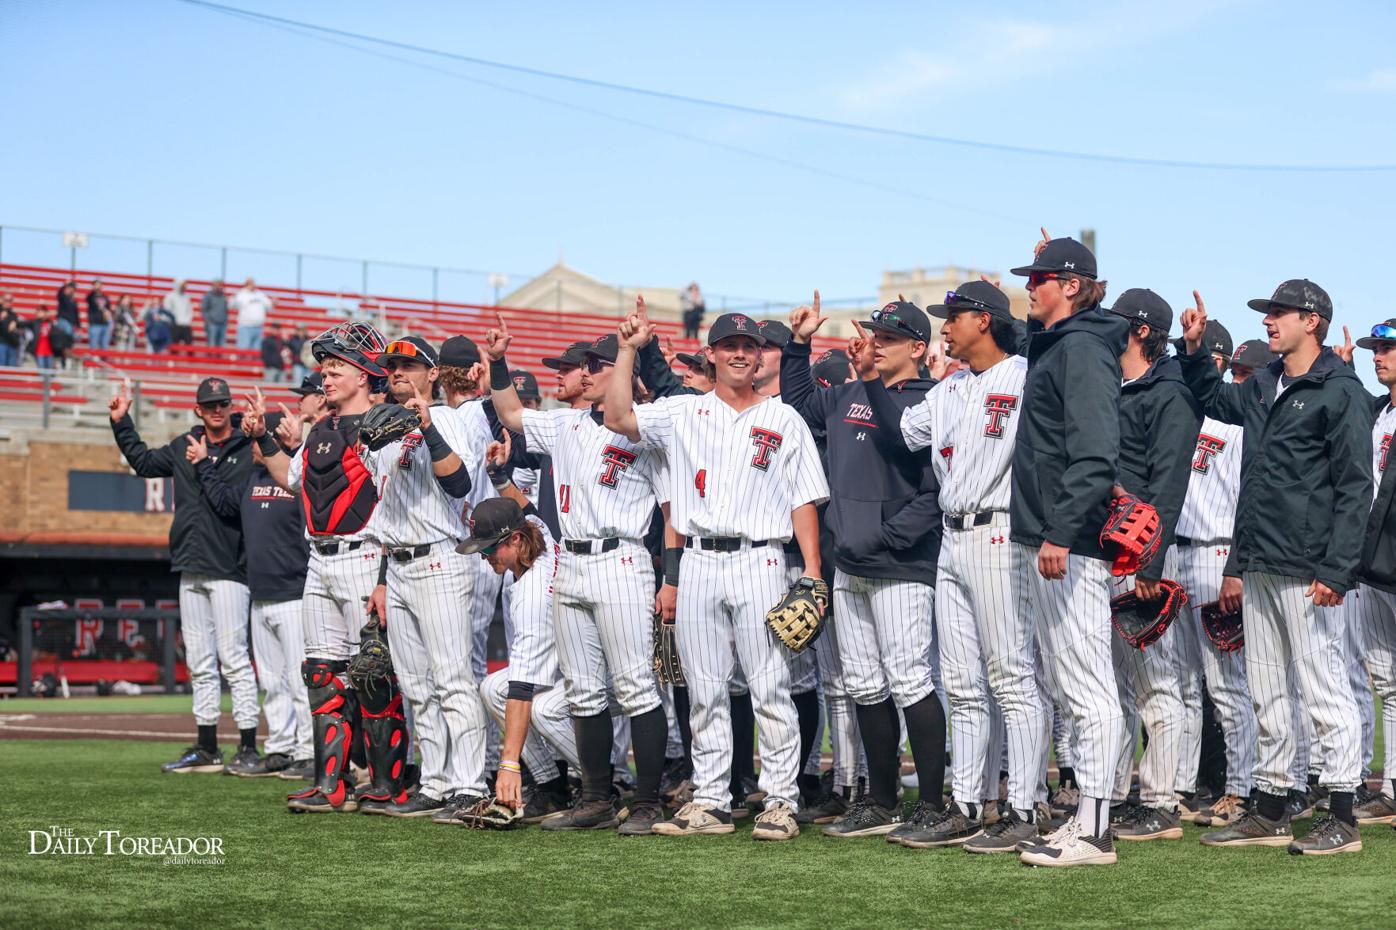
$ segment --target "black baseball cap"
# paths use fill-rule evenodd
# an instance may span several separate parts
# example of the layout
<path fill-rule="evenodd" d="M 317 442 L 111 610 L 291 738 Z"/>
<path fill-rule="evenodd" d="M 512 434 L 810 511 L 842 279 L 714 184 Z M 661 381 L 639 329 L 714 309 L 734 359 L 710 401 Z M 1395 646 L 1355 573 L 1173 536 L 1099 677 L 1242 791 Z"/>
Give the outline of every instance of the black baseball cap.
<path fill-rule="evenodd" d="M 466 336 L 460 335 L 450 337 L 442 343 L 439 354 L 439 365 L 447 367 L 469 368 L 482 360 L 481 354 L 475 342 Z"/>
<path fill-rule="evenodd" d="M 783 348 L 794 335 L 787 325 L 778 320 L 769 319 L 758 322 L 758 327 L 762 336 L 766 342 L 768 348 Z"/>
<path fill-rule="evenodd" d="M 909 301 L 899 300 L 887 304 L 872 313 L 869 320 L 861 321 L 862 327 L 879 330 L 919 341 L 929 341 L 931 333 L 931 326 L 926 313 Z"/>
<path fill-rule="evenodd" d="M 845 383 L 849 380 L 849 358 L 844 350 L 832 349 L 821 354 L 812 367 L 812 374 L 818 385 L 825 387 L 830 387 Z"/>
<path fill-rule="evenodd" d="M 592 343 L 584 341 L 573 342 L 559 357 L 546 357 L 541 360 L 542 364 L 549 369 L 557 370 L 564 366 L 580 367 L 585 361 L 584 352 Z"/>
<path fill-rule="evenodd" d="M 1203 341 L 1204 345 L 1211 353 L 1225 356 L 1229 359 L 1232 355 L 1234 350 L 1234 344 L 1232 336 L 1224 325 L 1215 319 L 1209 319 L 1204 330 Z"/>
<path fill-rule="evenodd" d="M 1126 319 L 1143 323 L 1158 331 L 1167 332 L 1173 321 L 1173 312 L 1170 306 L 1161 296 L 1149 289 L 1143 288 L 1132 288 L 1121 293 L 1109 311 Z"/>
<path fill-rule="evenodd" d="M 614 363 L 618 354 L 619 340 L 617 334 L 611 333 L 597 338 L 583 350 L 584 356 L 594 356 L 608 363 Z"/>
<path fill-rule="evenodd" d="M 695 354 L 685 353 L 676 353 L 675 358 L 682 364 L 690 368 L 704 368 L 708 363 L 706 356 L 700 353 Z"/>
<path fill-rule="evenodd" d="M 1280 284 L 1270 299 L 1261 298 L 1250 300 L 1247 305 L 1252 309 L 1268 314 L 1273 307 L 1289 308 L 1309 312 L 1317 312 L 1323 319 L 1332 321 L 1332 303 L 1328 294 L 1318 285 L 1307 279 L 1291 279 Z"/>
<path fill-rule="evenodd" d="M 1265 340 L 1252 339 L 1244 342 L 1236 350 L 1232 356 L 1230 364 L 1247 366 L 1256 369 L 1264 367 L 1276 360 L 1278 356 L 1270 351 Z"/>
<path fill-rule="evenodd" d="M 525 526 L 525 518 L 518 504 L 508 498 L 498 497 L 485 500 L 473 509 L 470 519 L 471 535 L 457 544 L 456 551 L 461 554 L 477 554 L 504 541 L 513 533 Z"/>
<path fill-rule="evenodd" d="M 439 366 L 439 357 L 436 348 L 420 336 L 405 336 L 388 343 L 378 357 L 378 361 L 381 367 L 387 359 L 397 358 L 424 363 L 429 368 Z"/>
<path fill-rule="evenodd" d="M 734 336 L 748 336 L 755 340 L 758 345 L 763 347 L 765 343 L 765 338 L 758 323 L 750 317 L 737 313 L 727 313 L 719 316 L 709 329 L 707 335 L 707 344 L 711 346 L 716 345 L 722 339 Z"/>
<path fill-rule="evenodd" d="M 944 304 L 928 306 L 927 310 L 931 316 L 945 320 L 951 311 L 967 311 L 986 312 L 1005 318 L 1011 318 L 1010 298 L 1000 288 L 988 282 L 980 281 L 969 281 L 946 293 Z"/>
<path fill-rule="evenodd" d="M 1376 348 L 1377 344 L 1381 342 L 1396 342 L 1396 319 L 1389 319 L 1372 328 L 1370 336 L 1360 337 L 1355 343 L 1358 347 L 1371 350 Z"/>
<path fill-rule="evenodd" d="M 1032 264 L 1011 269 L 1011 273 L 1018 276 L 1029 276 L 1035 272 L 1067 272 L 1093 279 L 1097 278 L 1097 266 L 1095 256 L 1085 245 L 1069 237 L 1049 240 L 1042 250 L 1035 258 Z"/>
<path fill-rule="evenodd" d="M 516 393 L 520 398 L 533 399 L 541 398 L 538 381 L 531 373 L 522 369 L 515 369 L 510 372 Z"/>
<path fill-rule="evenodd" d="M 228 383 L 221 378 L 209 377 L 200 382 L 196 394 L 196 403 L 201 404 L 223 402 L 232 402 L 232 397 Z"/>
<path fill-rule="evenodd" d="M 298 387 L 291 388 L 291 392 L 303 397 L 314 394 L 324 394 L 323 375 L 319 372 L 312 372 L 304 377 Z"/>

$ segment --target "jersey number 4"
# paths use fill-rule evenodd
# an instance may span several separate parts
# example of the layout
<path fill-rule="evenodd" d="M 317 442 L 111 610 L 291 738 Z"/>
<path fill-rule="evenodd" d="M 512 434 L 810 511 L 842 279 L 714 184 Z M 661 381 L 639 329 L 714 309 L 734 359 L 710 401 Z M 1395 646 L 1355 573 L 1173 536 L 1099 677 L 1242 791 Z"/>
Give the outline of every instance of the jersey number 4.
<path fill-rule="evenodd" d="M 700 498 L 705 497 L 706 485 L 706 469 L 700 469 L 695 473 L 694 483 L 695 487 L 698 492 Z"/>

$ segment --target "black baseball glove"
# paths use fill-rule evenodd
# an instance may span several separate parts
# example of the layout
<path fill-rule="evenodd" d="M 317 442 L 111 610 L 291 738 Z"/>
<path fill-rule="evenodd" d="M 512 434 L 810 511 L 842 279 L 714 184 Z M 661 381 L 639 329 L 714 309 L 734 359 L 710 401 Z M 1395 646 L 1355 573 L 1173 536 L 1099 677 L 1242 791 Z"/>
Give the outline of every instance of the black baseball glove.
<path fill-rule="evenodd" d="M 395 403 L 385 403 L 374 406 L 364 415 L 360 425 L 359 436 L 360 442 L 372 451 L 377 451 L 398 440 L 420 427 L 421 423 L 419 415 L 415 412 Z"/>
<path fill-rule="evenodd" d="M 1162 637 L 1187 602 L 1186 591 L 1176 582 L 1165 579 L 1158 582 L 1161 588 L 1161 595 L 1158 599 L 1146 602 L 1139 599 L 1133 590 L 1111 599 L 1112 620 L 1118 632 L 1130 645 L 1142 650 Z"/>
<path fill-rule="evenodd" d="M 653 615 L 654 644 L 653 661 L 656 676 L 660 683 L 685 687 L 686 683 L 678 651 L 676 639 L 676 631 L 674 623 L 664 621 L 661 612 L 655 611 Z"/>
<path fill-rule="evenodd" d="M 1200 617 L 1203 629 L 1208 638 L 1219 651 L 1232 652 L 1241 649 L 1244 644 L 1243 619 L 1240 608 L 1229 613 L 1223 613 L 1217 601 L 1200 606 Z"/>
<path fill-rule="evenodd" d="M 358 653 L 350 660 L 347 671 L 352 687 L 362 695 L 371 695 L 379 688 L 388 688 L 393 675 L 393 666 L 384 628 L 374 614 L 361 630 L 361 640 Z"/>

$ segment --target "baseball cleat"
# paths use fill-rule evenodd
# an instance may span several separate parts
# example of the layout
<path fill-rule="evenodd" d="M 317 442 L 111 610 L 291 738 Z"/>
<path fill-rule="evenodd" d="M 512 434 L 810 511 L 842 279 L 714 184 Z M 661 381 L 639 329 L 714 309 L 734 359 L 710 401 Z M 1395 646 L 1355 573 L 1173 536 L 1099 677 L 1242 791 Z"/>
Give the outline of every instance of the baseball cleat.
<path fill-rule="evenodd" d="M 442 799 L 441 806 L 429 815 L 433 823 L 446 824 L 458 824 L 462 822 L 462 816 L 480 800 L 481 796 L 462 792 Z"/>
<path fill-rule="evenodd" d="M 785 803 L 775 803 L 757 815 L 752 834 L 753 840 L 774 841 L 789 840 L 799 835 L 800 828 L 796 820 L 794 811 Z"/>
<path fill-rule="evenodd" d="M 1192 823 L 1198 822 L 1194 819 L 1208 810 L 1214 799 L 1199 792 L 1190 797 L 1178 791 L 1175 795 L 1178 811 L 1181 821 Z"/>
<path fill-rule="evenodd" d="M 1354 813 L 1358 823 L 1366 825 L 1388 823 L 1396 823 L 1396 799 L 1382 795 L 1378 795 L 1356 807 Z"/>
<path fill-rule="evenodd" d="M 308 759 L 293 760 L 290 765 L 275 774 L 282 779 L 299 781 L 304 780 L 313 780 L 315 774 L 313 759 Z"/>
<path fill-rule="evenodd" d="M 1195 815 L 1192 822 L 1201 826 L 1224 827 L 1236 822 L 1246 813 L 1246 800 L 1237 795 L 1225 794 L 1220 797 L 1209 807 Z"/>
<path fill-rule="evenodd" d="M 538 823 L 552 815 L 566 812 L 571 806 L 570 794 L 565 787 L 560 791 L 547 789 L 537 785 L 525 791 L 524 796 L 525 802 L 521 821 L 526 824 Z"/>
<path fill-rule="evenodd" d="M 223 767 L 222 774 L 243 777 L 253 777 L 253 772 L 264 776 L 276 773 L 264 771 L 263 758 L 255 748 L 240 748 L 236 753 L 231 761 Z"/>
<path fill-rule="evenodd" d="M 662 806 L 656 801 L 632 803 L 624 822 L 617 829 L 618 835 L 625 836 L 651 835 L 653 827 L 657 824 L 664 822 L 664 815 Z"/>
<path fill-rule="evenodd" d="M 316 786 L 290 795 L 287 799 L 288 810 L 293 813 L 352 813 L 358 810 L 358 804 L 353 787 L 341 781 L 340 788 L 330 796 Z"/>
<path fill-rule="evenodd" d="M 1287 846 L 1293 839 L 1288 816 L 1284 816 L 1281 820 L 1270 820 L 1253 810 L 1247 812 L 1236 822 L 1222 829 L 1204 834 L 1200 839 L 1201 844 L 1211 846 Z"/>
<path fill-rule="evenodd" d="M 255 765 L 245 772 L 229 772 L 242 777 L 275 777 L 292 765 L 294 760 L 287 754 L 278 752 L 271 752 L 260 758 Z"/>
<path fill-rule="evenodd" d="M 196 745 L 186 749 L 178 759 L 162 765 L 162 772 L 183 774 L 192 773 L 222 773 L 224 765 L 221 749 L 208 750 Z"/>
<path fill-rule="evenodd" d="M 1179 811 L 1141 806 L 1132 809 L 1123 821 L 1111 829 L 1116 840 L 1141 841 L 1172 839 L 1181 839 L 1183 835 Z"/>
<path fill-rule="evenodd" d="M 743 776 L 741 780 L 741 790 L 743 793 L 746 801 L 750 804 L 758 804 L 764 800 L 766 796 L 766 792 L 760 789 L 758 779 L 753 776 Z"/>
<path fill-rule="evenodd" d="M 430 817 L 443 807 L 446 801 L 419 791 L 410 795 L 402 801 L 395 801 L 382 812 L 388 816 L 404 818 Z"/>
<path fill-rule="evenodd" d="M 1074 818 L 1046 842 L 1020 853 L 1020 861 L 1029 865 L 1049 867 L 1067 867 L 1081 865 L 1103 865 L 1116 863 L 1117 857 L 1110 835 L 1098 837 L 1085 834 L 1081 829 L 1079 820 Z"/>
<path fill-rule="evenodd" d="M 865 795 L 856 800 L 844 816 L 833 822 L 822 827 L 821 832 L 825 835 L 838 838 L 857 838 L 890 834 L 902 821 L 901 811 L 882 807 L 876 803 L 870 795 Z"/>
<path fill-rule="evenodd" d="M 621 824 L 619 799 L 609 798 L 595 801 L 578 801 L 568 812 L 545 819 L 540 825 L 543 830 L 551 832 L 568 832 L 586 830 L 613 829 Z"/>
<path fill-rule="evenodd" d="M 686 779 L 690 778 L 692 774 L 692 768 L 684 758 L 666 758 L 661 775 L 660 786 L 660 797 L 667 802 L 671 801 Z"/>
<path fill-rule="evenodd" d="M 849 806 L 846 799 L 851 792 L 850 788 L 846 787 L 834 790 L 827 794 L 821 796 L 813 806 L 806 808 L 802 807 L 796 816 L 799 823 L 806 824 L 826 824 L 834 822 L 846 813 Z"/>
<path fill-rule="evenodd" d="M 695 790 L 695 786 L 690 777 L 681 781 L 674 791 L 668 802 L 671 807 L 681 807 L 692 802 Z"/>
<path fill-rule="evenodd" d="M 902 837 L 925 829 L 939 818 L 941 811 L 935 807 L 928 801 L 918 801 L 911 814 L 890 832 L 886 834 L 886 838 L 889 843 L 900 844 Z"/>
<path fill-rule="evenodd" d="M 1065 815 L 1070 816 L 1075 814 L 1080 804 L 1080 792 L 1078 788 L 1071 786 L 1061 786 L 1051 796 L 1049 801 L 1052 811 L 1056 815 Z"/>
<path fill-rule="evenodd" d="M 656 835 L 669 836 L 700 835 L 720 835 L 734 832 L 730 814 L 715 808 L 705 808 L 691 802 L 686 804 L 670 820 L 653 824 L 651 832 Z"/>
<path fill-rule="evenodd" d="M 1345 822 L 1329 814 L 1316 819 L 1307 835 L 1288 844 L 1288 852 L 1293 855 L 1326 855 L 1359 852 L 1363 847 L 1357 825 Z"/>
<path fill-rule="evenodd" d="M 1309 790 L 1292 789 L 1287 793 L 1286 804 L 1286 812 L 1291 820 L 1308 818 L 1314 816 L 1317 797 Z"/>
<path fill-rule="evenodd" d="M 976 854 L 992 854 L 1014 852 L 1021 852 L 1018 843 L 1037 838 L 1037 826 L 1020 819 L 1016 811 L 1010 807 L 1009 812 L 996 823 L 987 827 L 978 835 L 968 839 L 962 846 L 966 852 Z"/>
<path fill-rule="evenodd" d="M 920 849 L 959 845 L 982 832 L 982 825 L 962 812 L 957 804 L 953 803 L 945 809 L 937 812 L 922 828 L 902 834 L 899 841 L 903 846 Z"/>

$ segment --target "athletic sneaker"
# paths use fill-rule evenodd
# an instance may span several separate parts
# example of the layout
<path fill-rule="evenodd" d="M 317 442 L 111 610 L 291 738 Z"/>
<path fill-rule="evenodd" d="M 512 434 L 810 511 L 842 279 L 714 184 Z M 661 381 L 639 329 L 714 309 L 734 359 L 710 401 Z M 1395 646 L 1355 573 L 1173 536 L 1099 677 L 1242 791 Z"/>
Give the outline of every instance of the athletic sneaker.
<path fill-rule="evenodd" d="M 1113 827 L 1123 823 L 1131 817 L 1140 806 L 1137 802 L 1127 799 L 1123 801 L 1111 803 L 1109 811 L 1109 825 Z"/>
<path fill-rule="evenodd" d="M 1307 788 L 1302 790 L 1298 789 L 1292 789 L 1288 792 L 1286 800 L 1286 812 L 1291 820 L 1308 818 L 1314 815 L 1317 796 Z"/>
<path fill-rule="evenodd" d="M 793 810 L 786 804 L 777 802 L 757 815 L 751 839 L 771 841 L 789 840 L 799 835 L 800 829 Z"/>
<path fill-rule="evenodd" d="M 830 824 L 848 812 L 849 805 L 847 799 L 852 790 L 848 787 L 832 790 L 822 795 L 813 806 L 807 808 L 803 807 L 796 814 L 797 822 L 804 824 Z"/>
<path fill-rule="evenodd" d="M 732 796 L 730 807 L 730 815 L 735 820 L 741 820 L 750 817 L 750 802 L 748 802 L 744 794 L 738 792 Z"/>
<path fill-rule="evenodd" d="M 553 832 L 567 832 L 585 830 L 613 829 L 619 826 L 621 822 L 620 814 L 621 810 L 619 799 L 613 797 L 602 800 L 592 801 L 578 801 L 567 813 L 547 818 L 540 825 L 543 830 Z"/>
<path fill-rule="evenodd" d="M 237 759 L 224 770 L 230 773 L 244 777 L 276 777 L 294 762 L 288 754 L 277 752 L 271 752 L 259 758 L 255 764 L 244 771 L 229 771 L 237 764 Z"/>
<path fill-rule="evenodd" d="M 929 801 L 919 801 L 914 808 L 910 816 L 885 836 L 889 843 L 900 844 L 902 837 L 922 830 L 927 828 L 941 816 L 942 810 L 931 805 Z"/>
<path fill-rule="evenodd" d="M 342 793 L 335 796 L 327 795 L 316 786 L 294 793 L 287 798 L 287 808 L 293 813 L 352 813 L 358 810 L 358 803 L 353 786 L 344 781 Z"/>
<path fill-rule="evenodd" d="M 1212 805 L 1195 815 L 1192 822 L 1202 826 L 1223 827 L 1238 821 L 1246 812 L 1246 801 L 1239 796 L 1231 794 L 1224 794 L 1212 803 Z"/>
<path fill-rule="evenodd" d="M 652 834 L 665 836 L 730 834 L 735 830 L 729 813 L 715 808 L 706 808 L 689 801 L 670 820 L 654 824 L 652 828 Z"/>
<path fill-rule="evenodd" d="M 675 807 L 681 807 L 693 801 L 695 786 L 691 778 L 687 778 L 680 782 L 669 799 L 670 806 Z"/>
<path fill-rule="evenodd" d="M 1354 813 L 1359 824 L 1369 824 L 1396 823 L 1396 801 L 1389 797 L 1378 794 L 1374 798 L 1354 807 Z"/>
<path fill-rule="evenodd" d="M 1178 812 L 1181 820 L 1188 823 L 1196 822 L 1194 818 L 1200 815 L 1209 808 L 1214 799 L 1199 792 L 1190 797 L 1180 792 L 1176 792 L 1175 797 Z"/>
<path fill-rule="evenodd" d="M 1328 855 L 1361 851 L 1363 847 L 1357 826 L 1346 822 L 1330 815 L 1326 815 L 1315 820 L 1308 834 L 1288 844 L 1288 851 L 1293 855 Z"/>
<path fill-rule="evenodd" d="M 224 765 L 221 749 L 216 748 L 211 751 L 195 745 L 187 748 L 176 760 L 162 765 L 162 772 L 183 774 L 190 773 L 222 773 Z"/>
<path fill-rule="evenodd" d="M 238 749 L 232 760 L 223 767 L 223 774 L 245 777 L 260 767 L 263 760 L 261 755 L 255 747 L 244 747 Z M 261 774 L 273 774 L 264 772 Z"/>
<path fill-rule="evenodd" d="M 1179 811 L 1141 806 L 1131 810 L 1125 819 L 1112 829 L 1115 840 L 1143 841 L 1169 839 L 1181 839 L 1183 835 Z"/>
<path fill-rule="evenodd" d="M 956 804 L 952 803 L 935 817 L 922 829 L 903 835 L 900 839 L 901 845 L 911 848 L 923 849 L 963 844 L 971 838 L 980 834 L 983 828 L 980 822 L 965 815 Z"/>
<path fill-rule="evenodd" d="M 670 801 L 686 779 L 691 778 L 692 774 L 692 768 L 684 758 L 666 758 L 661 774 L 659 793 L 662 800 Z"/>
<path fill-rule="evenodd" d="M 429 795 L 424 792 L 419 791 L 410 795 L 402 801 L 394 802 L 382 812 L 388 816 L 406 818 L 431 817 L 447 803 L 442 799 Z"/>
<path fill-rule="evenodd" d="M 632 804 L 625 819 L 617 829 L 617 833 L 622 836 L 651 835 L 653 826 L 664 821 L 663 807 L 656 801 L 654 802 L 641 802 Z"/>
<path fill-rule="evenodd" d="M 314 759 L 309 759 L 293 760 L 288 766 L 276 774 L 284 780 L 303 781 L 313 780 L 315 774 Z"/>
<path fill-rule="evenodd" d="M 1037 838 L 1037 826 L 1020 819 L 1016 811 L 1010 807 L 1008 813 L 996 823 L 986 827 L 981 833 L 967 840 L 963 846 L 966 852 L 977 854 L 987 854 L 1019 852 L 1018 843 Z"/>
<path fill-rule="evenodd" d="M 1075 814 L 1080 804 L 1080 790 L 1073 786 L 1061 786 L 1050 796 L 1049 803 L 1054 814 L 1071 816 Z"/>
<path fill-rule="evenodd" d="M 1116 863 L 1117 859 L 1112 840 L 1109 834 L 1099 837 L 1089 835 L 1083 832 L 1079 820 L 1073 818 L 1047 842 L 1020 853 L 1020 861 L 1029 865 L 1052 867 L 1065 867 L 1081 865 L 1103 865 Z"/>
<path fill-rule="evenodd" d="M 532 786 L 524 791 L 523 798 L 525 802 L 521 822 L 527 824 L 540 822 L 549 816 L 567 811 L 571 806 L 571 797 L 564 784 L 559 778 L 559 783 L 564 785 L 559 791 L 537 786 Z"/>
<path fill-rule="evenodd" d="M 479 801 L 481 796 L 463 792 L 443 798 L 441 806 L 430 814 L 432 822 L 442 824 L 453 825 L 458 823 L 459 818 Z"/>
<path fill-rule="evenodd" d="M 1279 820 L 1271 820 L 1252 809 L 1234 823 L 1220 830 L 1203 834 L 1200 840 L 1201 844 L 1211 846 L 1287 846 L 1293 839 L 1289 818 L 1286 814 Z"/>
<path fill-rule="evenodd" d="M 845 815 L 832 823 L 823 826 L 821 832 L 828 836 L 839 838 L 856 838 L 885 835 L 895 829 L 902 821 L 901 810 L 892 810 L 878 805 L 871 795 L 863 795 L 854 802 Z"/>

